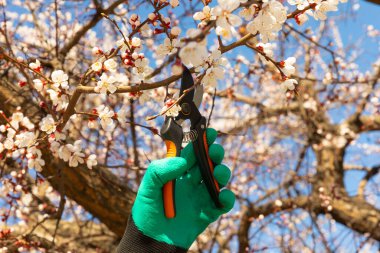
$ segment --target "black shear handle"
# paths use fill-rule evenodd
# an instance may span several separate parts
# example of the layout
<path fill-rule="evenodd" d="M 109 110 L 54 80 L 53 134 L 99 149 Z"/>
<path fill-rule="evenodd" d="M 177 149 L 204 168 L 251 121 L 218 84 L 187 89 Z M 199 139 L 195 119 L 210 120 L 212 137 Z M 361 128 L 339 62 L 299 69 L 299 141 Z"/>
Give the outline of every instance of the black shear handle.
<path fill-rule="evenodd" d="M 200 121 L 196 125 L 191 127 L 191 130 L 195 130 L 198 134 L 198 135 L 195 141 L 193 141 L 193 146 L 196 157 L 200 167 L 201 175 L 209 193 L 211 197 L 217 208 L 222 208 L 223 206 L 219 200 L 219 195 L 220 189 L 219 185 L 217 181 L 213 176 L 214 168 L 213 162 L 211 160 L 209 154 L 209 150 L 207 142 L 206 131 L 206 118 L 202 116 Z"/>

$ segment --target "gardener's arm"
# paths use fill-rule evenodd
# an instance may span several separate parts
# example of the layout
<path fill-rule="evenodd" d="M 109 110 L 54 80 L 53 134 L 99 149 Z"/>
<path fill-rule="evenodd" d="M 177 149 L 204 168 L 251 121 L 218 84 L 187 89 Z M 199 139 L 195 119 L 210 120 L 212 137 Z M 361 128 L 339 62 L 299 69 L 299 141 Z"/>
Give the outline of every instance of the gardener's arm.
<path fill-rule="evenodd" d="M 157 253 L 186 252 L 199 234 L 203 232 L 206 227 L 224 213 L 228 212 L 234 206 L 235 196 L 229 189 L 223 189 L 218 196 L 223 206 L 222 210 L 217 208 L 212 200 L 202 179 L 196 160 L 192 144 L 188 144 L 181 152 L 181 157 L 170 158 L 154 161 L 150 164 L 140 186 L 125 233 L 121 241 L 117 250 L 118 253 L 129 253 L 152 252 Z M 207 139 L 210 157 L 215 165 L 214 172 L 215 177 L 221 187 L 225 186 L 230 178 L 231 172 L 226 166 L 221 164 L 224 156 L 224 149 L 219 145 L 214 143 L 217 133 L 214 129 L 207 129 Z M 176 178 L 175 189 L 175 198 L 176 214 L 175 218 L 169 219 L 165 217 L 162 198 L 162 188 L 165 183 Z"/>

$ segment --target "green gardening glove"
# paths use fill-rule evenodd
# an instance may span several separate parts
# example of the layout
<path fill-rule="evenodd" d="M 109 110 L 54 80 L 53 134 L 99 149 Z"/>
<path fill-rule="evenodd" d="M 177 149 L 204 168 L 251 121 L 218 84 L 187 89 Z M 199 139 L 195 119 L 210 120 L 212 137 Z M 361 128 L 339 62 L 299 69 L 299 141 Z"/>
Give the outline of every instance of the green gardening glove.
<path fill-rule="evenodd" d="M 232 209 L 235 201 L 235 197 L 231 190 L 223 189 L 218 196 L 223 206 L 221 209 L 216 208 L 207 190 L 206 186 L 202 181 L 201 173 L 198 167 L 192 143 L 190 143 L 181 151 L 181 157 L 168 158 L 154 161 L 150 164 L 139 188 L 135 202 L 132 208 L 132 218 L 138 230 L 146 236 L 167 244 L 187 250 L 191 245 L 199 234 L 203 232 L 208 225 L 216 220 L 221 215 Z M 215 140 L 217 136 L 217 132 L 213 129 L 207 129 L 207 140 L 209 147 L 209 153 L 211 160 L 215 163 L 214 175 L 221 187 L 225 186 L 230 178 L 231 172 L 227 166 L 221 164 L 224 156 L 224 149 L 219 144 L 212 144 Z M 164 184 L 176 178 L 175 189 L 175 194 L 176 216 L 171 219 L 166 218 L 164 212 L 162 192 L 162 188 Z M 182 251 L 171 251 L 174 252 L 184 252 Z"/>

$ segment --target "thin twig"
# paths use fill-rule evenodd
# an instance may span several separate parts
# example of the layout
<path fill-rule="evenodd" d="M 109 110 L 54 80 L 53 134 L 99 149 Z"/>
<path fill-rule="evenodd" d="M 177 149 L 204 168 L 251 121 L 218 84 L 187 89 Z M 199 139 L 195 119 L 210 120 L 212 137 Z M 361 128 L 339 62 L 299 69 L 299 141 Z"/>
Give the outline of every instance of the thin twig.
<path fill-rule="evenodd" d="M 127 46 L 130 51 L 131 51 L 131 49 L 129 43 L 126 38 L 124 34 L 123 33 L 115 20 L 111 18 L 106 14 L 105 13 L 101 13 L 101 15 L 115 25 L 115 26 L 121 35 L 122 35 L 124 42 Z"/>
<path fill-rule="evenodd" d="M 146 117 L 147 122 L 148 120 L 152 120 L 156 118 L 165 114 L 172 108 L 177 104 L 185 97 L 187 93 L 194 89 L 196 85 L 193 85 L 193 86 L 183 92 L 183 94 L 170 106 L 164 110 L 160 112 L 161 113 L 152 116 Z"/>
<path fill-rule="evenodd" d="M 266 60 L 272 62 L 274 66 L 278 69 L 282 77 L 282 78 L 286 78 L 287 77 L 281 68 L 281 67 L 278 62 L 277 62 L 270 57 L 265 54 L 266 53 L 261 50 L 260 50 L 254 46 L 250 45 L 251 44 L 246 43 L 246 46 L 252 49 L 263 56 Z"/>
<path fill-rule="evenodd" d="M 212 102 L 211 110 L 208 118 L 207 125 L 207 129 L 209 126 L 211 121 L 211 117 L 214 109 L 215 103 L 216 93 L 216 89 L 215 87 L 214 92 Z"/>
<path fill-rule="evenodd" d="M 55 46 L 56 56 L 58 59 L 59 53 L 59 25 L 58 8 L 58 0 L 55 0 L 54 5 L 55 19 L 56 17 L 55 28 L 55 38 L 56 44 Z"/>

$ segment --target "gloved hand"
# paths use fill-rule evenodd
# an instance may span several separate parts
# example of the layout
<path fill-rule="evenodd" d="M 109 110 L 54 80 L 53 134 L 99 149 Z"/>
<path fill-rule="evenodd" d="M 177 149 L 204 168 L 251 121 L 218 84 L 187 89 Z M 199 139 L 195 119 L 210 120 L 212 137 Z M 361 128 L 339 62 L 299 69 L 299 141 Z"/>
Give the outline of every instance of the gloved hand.
<path fill-rule="evenodd" d="M 220 192 L 219 198 L 224 207 L 220 209 L 216 208 L 202 180 L 201 174 L 197 164 L 192 144 L 190 143 L 181 151 L 181 157 L 168 158 L 154 161 L 150 164 L 139 188 L 135 202 L 132 209 L 132 219 L 128 223 L 133 223 L 140 232 L 147 237 L 143 243 L 147 244 L 150 238 L 162 243 L 162 246 L 168 245 L 169 247 L 161 250 L 161 247 L 148 251 L 138 251 L 142 252 L 186 252 L 198 235 L 203 232 L 206 227 L 224 213 L 228 212 L 233 207 L 235 200 L 235 196 L 230 190 L 224 189 Z M 221 164 L 224 156 L 224 149 L 219 144 L 211 144 L 216 140 L 217 132 L 213 129 L 207 129 L 207 140 L 209 147 L 209 153 L 211 160 L 215 163 L 214 175 L 221 187 L 225 186 L 230 178 L 231 172 L 226 166 Z M 171 219 L 166 218 L 164 212 L 162 193 L 162 188 L 165 183 L 176 178 L 175 189 L 175 196 L 176 216 Z"/>

